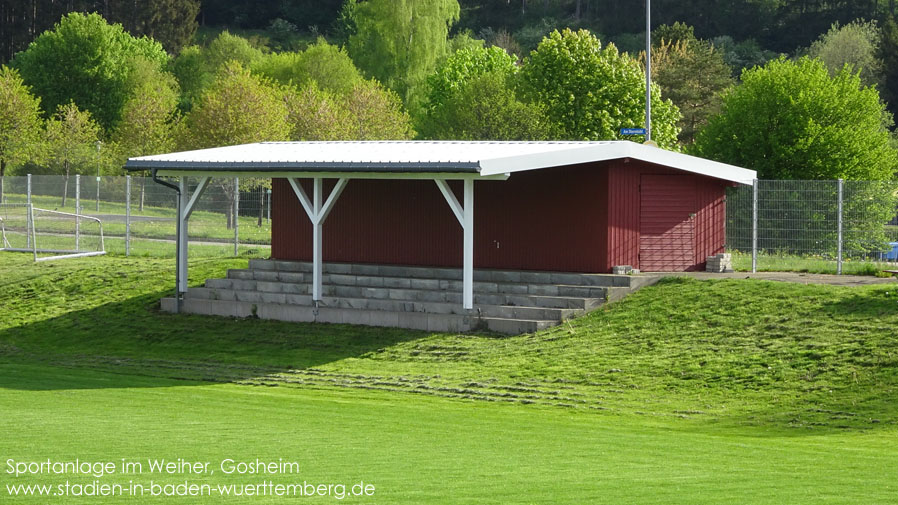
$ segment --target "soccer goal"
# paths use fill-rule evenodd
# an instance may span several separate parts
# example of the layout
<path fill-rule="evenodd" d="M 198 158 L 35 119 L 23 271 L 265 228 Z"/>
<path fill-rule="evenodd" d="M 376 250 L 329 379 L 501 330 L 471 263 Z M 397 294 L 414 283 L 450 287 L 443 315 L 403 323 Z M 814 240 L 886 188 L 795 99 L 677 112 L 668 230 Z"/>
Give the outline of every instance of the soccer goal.
<path fill-rule="evenodd" d="M 34 261 L 41 261 L 102 255 L 106 254 L 102 222 L 96 217 L 34 207 L 30 204 L 4 203 L 0 205 L 0 251 L 25 252 L 34 254 Z"/>

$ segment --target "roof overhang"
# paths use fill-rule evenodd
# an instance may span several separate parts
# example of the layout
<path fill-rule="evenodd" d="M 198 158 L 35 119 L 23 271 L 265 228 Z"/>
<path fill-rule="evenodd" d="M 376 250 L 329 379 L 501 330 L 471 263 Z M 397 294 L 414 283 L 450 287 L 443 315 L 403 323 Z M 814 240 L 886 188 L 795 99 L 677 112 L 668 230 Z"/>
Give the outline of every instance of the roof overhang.
<path fill-rule="evenodd" d="M 516 172 L 618 159 L 635 159 L 709 177 L 746 184 L 756 178 L 755 171 L 627 141 L 579 142 L 473 142 L 451 141 L 363 141 L 355 142 L 335 141 L 331 142 L 266 142 L 140 157 L 129 159 L 124 168 L 130 170 L 154 170 L 161 176 L 265 177 L 312 177 L 446 179 L 504 179 Z"/>

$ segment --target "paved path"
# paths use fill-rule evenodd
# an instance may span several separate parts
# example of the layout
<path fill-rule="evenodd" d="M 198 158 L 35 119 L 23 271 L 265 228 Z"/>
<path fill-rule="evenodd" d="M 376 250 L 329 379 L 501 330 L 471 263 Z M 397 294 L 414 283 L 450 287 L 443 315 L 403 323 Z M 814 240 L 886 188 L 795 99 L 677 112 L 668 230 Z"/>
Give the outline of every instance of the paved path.
<path fill-rule="evenodd" d="M 756 273 L 744 272 L 722 273 L 700 272 L 673 272 L 664 275 L 677 276 L 687 276 L 702 280 L 717 279 L 756 279 L 809 284 L 825 284 L 843 286 L 850 286 L 880 284 L 893 284 L 898 283 L 898 279 L 892 277 L 884 278 L 872 276 L 840 275 L 785 272 L 760 272 Z M 657 272 L 645 275 L 658 275 Z"/>

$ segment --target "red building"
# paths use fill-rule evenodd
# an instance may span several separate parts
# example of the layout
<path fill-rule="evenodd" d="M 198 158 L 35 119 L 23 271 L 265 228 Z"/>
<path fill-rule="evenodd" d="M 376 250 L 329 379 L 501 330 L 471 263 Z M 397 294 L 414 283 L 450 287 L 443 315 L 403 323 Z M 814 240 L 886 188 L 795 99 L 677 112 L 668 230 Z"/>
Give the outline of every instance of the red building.
<path fill-rule="evenodd" d="M 371 142 L 271 142 L 134 158 L 125 167 L 180 178 L 181 226 L 185 231 L 191 209 L 211 177 L 272 177 L 272 258 L 313 261 L 313 299 L 320 300 L 323 262 L 336 262 L 463 267 L 465 309 L 473 306 L 473 269 L 531 270 L 604 273 L 616 265 L 627 265 L 647 271 L 701 270 L 706 256 L 723 251 L 725 239 L 725 187 L 753 180 L 754 171 L 627 141 L 593 142 L 467 142 L 379 141 Z M 186 291 L 186 230 L 179 239 L 179 291 Z M 192 198 L 188 193 L 187 175 L 201 178 Z"/>

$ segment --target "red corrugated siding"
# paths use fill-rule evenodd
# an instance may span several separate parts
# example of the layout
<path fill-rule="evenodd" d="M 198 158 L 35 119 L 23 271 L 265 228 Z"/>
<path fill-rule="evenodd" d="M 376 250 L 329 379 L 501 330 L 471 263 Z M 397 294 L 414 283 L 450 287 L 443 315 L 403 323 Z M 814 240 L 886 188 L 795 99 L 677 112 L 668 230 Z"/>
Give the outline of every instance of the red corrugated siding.
<path fill-rule="evenodd" d="M 696 198 L 696 178 L 688 175 L 657 175 L 645 174 L 641 177 L 640 190 L 640 267 L 646 271 L 679 271 L 692 268 L 695 263 L 695 222 L 697 217 Z"/>
<path fill-rule="evenodd" d="M 730 183 L 706 177 L 687 175 L 680 171 L 635 160 L 617 160 L 609 167 L 608 201 L 608 253 L 604 271 L 609 271 L 614 265 L 628 265 L 646 270 L 640 261 L 640 180 L 643 175 L 677 175 L 695 180 L 696 189 L 696 216 L 694 220 L 695 238 L 695 252 L 693 264 L 687 270 L 703 269 L 707 255 L 722 252 L 725 240 L 725 189 Z"/>
<path fill-rule="evenodd" d="M 482 268 L 599 272 L 606 270 L 606 217 L 607 170 L 597 163 L 528 172 L 516 173 L 508 181 L 480 181 L 475 183 L 475 267 Z M 393 180 L 351 180 L 324 225 L 323 253 L 325 261 L 443 266 L 462 266 L 462 230 L 433 181 Z M 311 225 L 286 180 L 275 180 L 272 192 L 272 258 L 308 261 L 311 257 Z M 458 197 L 461 202 L 461 183 L 451 183 Z M 325 186 L 328 193 L 332 183 Z"/>

